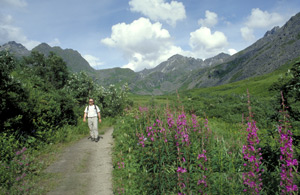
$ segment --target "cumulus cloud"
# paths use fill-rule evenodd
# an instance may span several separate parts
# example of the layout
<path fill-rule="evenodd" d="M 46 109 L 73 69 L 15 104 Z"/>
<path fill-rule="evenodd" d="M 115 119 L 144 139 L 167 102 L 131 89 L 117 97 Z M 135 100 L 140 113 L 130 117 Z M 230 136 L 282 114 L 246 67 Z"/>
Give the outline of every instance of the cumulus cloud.
<path fill-rule="evenodd" d="M 121 23 L 117 24 L 112 27 L 112 32 L 110 37 L 101 40 L 102 43 L 110 47 L 120 49 L 124 56 L 129 62 L 125 67 L 137 71 L 141 70 L 144 68 L 152 68 L 154 67 L 163 61 L 167 60 L 170 56 L 178 53 L 182 53 L 181 48 L 174 46 L 171 41 L 171 37 L 168 31 L 162 28 L 162 26 L 159 22 L 151 23 L 150 20 L 142 17 L 136 20 L 129 24 Z"/>
<path fill-rule="evenodd" d="M 61 43 L 59 39 L 57 38 L 53 39 L 50 43 L 49 41 L 49 45 L 53 47 L 54 46 L 59 46 Z"/>
<path fill-rule="evenodd" d="M 218 15 L 216 13 L 212 12 L 211 12 L 208 10 L 206 10 L 205 15 L 205 19 L 200 19 L 198 20 L 198 24 L 204 27 L 206 27 L 210 28 L 214 26 L 218 23 Z"/>
<path fill-rule="evenodd" d="M 86 59 L 84 60 L 87 60 L 90 65 L 91 66 L 96 69 L 98 69 L 102 66 L 100 65 L 103 65 L 103 61 L 102 63 L 101 60 L 98 58 L 92 55 L 88 55 L 89 54 L 82 56 Z"/>
<path fill-rule="evenodd" d="M 6 43 L 10 41 L 15 41 L 22 44 L 28 49 L 30 50 L 40 43 L 41 42 L 30 40 L 24 35 L 21 29 L 13 25 L 13 17 L 10 15 L 6 15 L 0 14 L 0 44 L 2 44 Z"/>
<path fill-rule="evenodd" d="M 230 48 L 232 49 L 228 49 L 228 51 L 229 55 L 233 55 L 237 53 L 237 50 Z"/>
<path fill-rule="evenodd" d="M 196 56 L 200 58 L 208 58 L 218 54 L 219 53 L 224 52 L 224 48 L 228 45 L 227 38 L 222 32 L 216 31 L 213 34 L 210 29 L 206 27 L 201 27 L 201 28 L 195 31 L 190 33 L 190 37 L 189 44 Z"/>
<path fill-rule="evenodd" d="M 255 40 L 254 31 L 254 30 L 248 27 L 244 27 L 240 29 L 243 39 L 250 42 Z"/>
<path fill-rule="evenodd" d="M 251 14 L 247 19 L 246 23 L 245 21 L 245 26 L 240 29 L 242 36 L 246 41 L 251 41 L 255 40 L 254 30 L 258 29 L 262 29 L 267 30 L 275 26 L 281 25 L 284 21 L 284 16 L 283 18 L 280 14 L 273 12 L 275 13 L 270 13 L 266 11 L 263 11 L 258 8 L 254 8 L 256 9 L 252 9 Z"/>
<path fill-rule="evenodd" d="M 268 13 L 267 11 L 263 11 L 258 8 L 254 9 L 253 8 L 251 14 L 248 18 L 247 23 L 246 21 L 246 26 L 250 28 L 269 28 L 274 26 L 275 25 L 281 24 L 284 20 L 284 18 L 280 15 L 277 13 Z"/>
<path fill-rule="evenodd" d="M 178 21 L 186 18 L 185 8 L 183 4 L 181 2 L 173 1 L 169 3 L 164 0 L 131 0 L 129 3 L 131 11 L 136 12 L 142 13 L 144 15 L 154 21 L 164 21 L 173 26 L 175 26 L 176 22 Z"/>

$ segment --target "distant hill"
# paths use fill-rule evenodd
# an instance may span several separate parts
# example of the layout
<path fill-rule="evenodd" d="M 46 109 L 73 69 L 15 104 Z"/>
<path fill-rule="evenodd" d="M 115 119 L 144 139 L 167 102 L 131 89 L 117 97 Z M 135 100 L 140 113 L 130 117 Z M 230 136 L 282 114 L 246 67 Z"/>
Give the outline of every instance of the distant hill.
<path fill-rule="evenodd" d="M 138 75 L 137 79 L 129 85 L 133 92 L 140 94 L 148 94 L 159 95 L 170 92 L 173 92 L 182 87 L 184 81 L 192 72 L 208 67 L 212 66 L 212 65 L 224 62 L 230 55 L 222 53 L 221 54 L 203 61 L 202 59 L 197 59 L 190 57 L 186 57 L 178 54 L 171 57 L 166 61 L 161 63 L 157 67 L 148 70 L 146 69 L 137 73 Z"/>
<path fill-rule="evenodd" d="M 30 51 L 25 48 L 22 44 L 16 43 L 15 41 L 11 41 L 1 46 L 0 47 L 0 51 L 8 51 L 12 53 L 15 57 L 20 58 L 23 56 L 27 56 L 30 55 Z"/>
<path fill-rule="evenodd" d="M 272 72 L 280 67 L 296 58 L 300 57 L 300 12 L 294 16 L 281 28 L 275 27 L 271 30 L 265 33 L 264 37 L 245 49 L 232 56 L 221 54 L 205 61 L 185 57 L 178 55 L 173 56 L 153 69 L 149 70 L 144 70 L 138 73 L 141 77 L 133 83 L 129 83 L 134 93 L 143 94 L 151 94 L 156 95 L 175 91 L 176 90 L 182 90 L 221 85 L 238 81 L 248 78 L 266 74 Z"/>
<path fill-rule="evenodd" d="M 96 70 L 94 76 L 97 80 L 95 81 L 104 86 L 108 86 L 112 84 L 117 85 L 115 86 L 120 86 L 126 83 L 133 83 L 136 79 L 138 76 L 135 72 L 130 69 L 116 68 L 111 68 L 113 69 Z"/>
<path fill-rule="evenodd" d="M 153 69 L 145 69 L 139 72 L 135 72 L 129 69 L 116 68 L 101 70 L 94 70 L 82 56 L 77 51 L 70 49 L 62 49 L 59 47 L 51 47 L 47 44 L 43 43 L 33 49 L 47 55 L 51 51 L 62 57 L 66 62 L 69 68 L 74 72 L 85 71 L 91 75 L 95 81 L 104 86 L 108 86 L 112 84 L 119 86 L 127 82 L 133 93 L 140 94 L 158 95 L 173 92 L 177 90 L 183 90 L 222 85 L 273 72 L 285 64 L 290 62 L 300 56 L 300 12 L 294 16 L 282 27 L 276 27 L 265 33 L 264 37 L 245 49 L 232 56 L 222 53 L 214 57 L 204 60 L 178 55 L 171 56 L 168 60 L 161 63 Z M 29 55 L 29 51 L 20 44 L 14 42 L 10 42 L 0 47 L 0 50 L 10 50 L 17 56 Z"/>
<path fill-rule="evenodd" d="M 60 47 L 54 46 L 56 47 L 51 47 L 47 44 L 45 43 L 43 43 L 39 45 L 32 49 L 32 51 L 37 51 L 47 56 L 51 52 L 53 52 L 57 54 L 58 56 L 62 57 L 67 64 L 71 71 L 76 72 L 85 71 L 89 73 L 92 73 L 96 71 L 89 65 L 89 64 L 81 55 L 78 51 L 71 49 L 61 49 Z"/>
<path fill-rule="evenodd" d="M 42 43 L 34 48 L 30 51 L 25 48 L 22 44 L 16 43 L 15 41 L 11 41 L 1 46 L 0 47 L 0 51 L 5 51 L 3 50 L 10 51 L 15 57 L 20 58 L 24 56 L 29 56 L 32 50 L 33 51 L 37 51 L 45 55 L 46 56 L 48 56 L 50 52 L 54 52 L 55 53 L 63 59 L 66 63 L 69 69 L 73 72 L 78 72 L 83 71 L 87 72 L 91 74 L 95 72 L 95 71 L 89 64 L 81 55 L 78 51 L 71 49 L 60 49 L 62 48 L 56 46 L 52 47 L 45 43 Z"/>

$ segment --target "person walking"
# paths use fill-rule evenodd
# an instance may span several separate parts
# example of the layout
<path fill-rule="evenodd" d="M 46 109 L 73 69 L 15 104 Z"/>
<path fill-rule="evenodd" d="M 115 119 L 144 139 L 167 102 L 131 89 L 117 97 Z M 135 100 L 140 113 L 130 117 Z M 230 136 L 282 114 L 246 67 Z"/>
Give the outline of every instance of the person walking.
<path fill-rule="evenodd" d="M 100 110 L 98 106 L 94 104 L 94 101 L 91 97 L 89 100 L 89 104 L 85 109 L 84 111 L 83 122 L 86 122 L 86 118 L 88 118 L 88 126 L 90 130 L 90 136 L 92 141 L 98 142 L 100 137 L 98 135 L 98 120 L 100 124 L 101 123 L 101 119 Z"/>

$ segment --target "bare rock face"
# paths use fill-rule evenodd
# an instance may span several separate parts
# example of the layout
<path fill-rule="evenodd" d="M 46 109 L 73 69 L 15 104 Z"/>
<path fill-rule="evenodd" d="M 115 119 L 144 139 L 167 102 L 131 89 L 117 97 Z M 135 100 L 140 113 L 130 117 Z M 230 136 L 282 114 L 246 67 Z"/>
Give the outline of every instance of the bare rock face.
<path fill-rule="evenodd" d="M 22 44 L 16 43 L 15 41 L 11 41 L 1 46 L 0 47 L 0 51 L 8 51 L 14 55 L 15 57 L 20 58 L 23 56 L 27 56 L 30 55 L 30 51 L 25 48 Z"/>

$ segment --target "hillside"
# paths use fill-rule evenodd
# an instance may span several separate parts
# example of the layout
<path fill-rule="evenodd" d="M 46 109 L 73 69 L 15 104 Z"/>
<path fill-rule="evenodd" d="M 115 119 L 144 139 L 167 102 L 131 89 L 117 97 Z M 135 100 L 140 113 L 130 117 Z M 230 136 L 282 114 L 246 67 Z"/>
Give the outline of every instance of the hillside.
<path fill-rule="evenodd" d="M 205 60 L 182 56 L 178 54 L 170 57 L 167 61 L 161 63 L 152 69 L 145 69 L 139 72 L 135 72 L 129 69 L 117 68 L 98 70 L 94 70 L 82 56 L 77 51 L 70 49 L 62 49 L 59 47 L 51 47 L 44 42 L 32 50 L 38 51 L 46 55 L 51 51 L 62 57 L 66 62 L 71 71 L 75 72 L 84 71 L 88 73 L 97 82 L 106 87 L 112 84 L 119 86 L 127 82 L 133 94 L 154 95 L 158 95 L 172 93 L 178 90 L 183 90 L 223 85 L 270 73 L 276 70 L 282 66 L 292 61 L 300 56 L 300 12 L 294 16 L 282 27 L 275 27 L 266 33 L 263 37 L 253 44 L 243 50 L 232 56 L 223 53 Z M 29 51 L 23 46 L 14 42 L 10 42 L 0 47 L 0 50 L 9 50 L 17 56 L 29 55 Z"/>
<path fill-rule="evenodd" d="M 177 55 L 170 58 L 152 70 L 145 70 L 139 73 L 141 76 L 139 80 L 134 83 L 129 84 L 134 92 L 140 94 L 151 94 L 155 95 L 182 90 L 221 85 L 238 81 L 253 77 L 270 73 L 287 63 L 300 56 L 300 12 L 294 16 L 281 28 L 275 27 L 271 30 L 265 33 L 264 37 L 245 49 L 232 56 L 225 56 L 221 54 L 210 59 L 211 63 L 206 65 L 202 60 L 190 59 Z M 191 70 L 185 72 L 179 70 Z"/>
<path fill-rule="evenodd" d="M 117 86 L 120 86 L 126 83 L 133 83 L 138 75 L 133 71 L 131 69 L 125 68 L 127 69 L 119 68 L 111 68 L 113 69 L 96 70 L 94 75 L 93 73 L 93 75 L 98 83 L 104 86 L 108 86 L 111 84 L 113 84 Z"/>
<path fill-rule="evenodd" d="M 50 52 L 54 52 L 55 53 L 59 56 L 62 57 L 71 71 L 76 72 L 84 71 L 89 73 L 93 73 L 95 71 L 89 64 L 81 55 L 79 52 L 72 49 L 61 49 L 60 47 L 54 46 L 56 47 L 51 47 L 47 44 L 45 43 L 43 43 L 32 49 L 32 51 L 37 51 L 44 54 L 44 55 L 48 55 Z"/>
<path fill-rule="evenodd" d="M 156 67 L 148 70 L 146 69 L 142 71 L 138 72 L 139 77 L 137 77 L 137 80 L 129 85 L 134 92 L 140 94 L 148 94 L 159 95 L 175 91 L 181 88 L 185 79 L 194 71 L 208 67 L 212 66 L 212 65 L 224 62 L 230 55 L 222 53 L 214 57 L 204 60 L 200 59 L 196 59 L 191 57 L 185 57 L 177 54 L 169 58 L 167 61 L 163 62 Z"/>
<path fill-rule="evenodd" d="M 30 55 L 30 51 L 25 48 L 22 44 L 16 43 L 15 41 L 11 41 L 1 46 L 0 47 L 0 51 L 10 51 L 15 57 L 20 58 L 23 56 L 27 56 Z"/>

